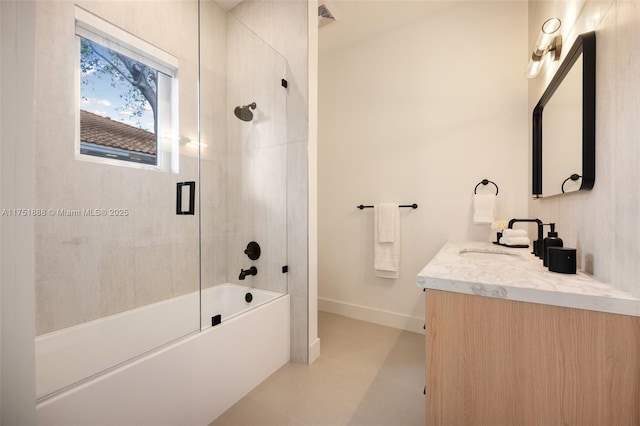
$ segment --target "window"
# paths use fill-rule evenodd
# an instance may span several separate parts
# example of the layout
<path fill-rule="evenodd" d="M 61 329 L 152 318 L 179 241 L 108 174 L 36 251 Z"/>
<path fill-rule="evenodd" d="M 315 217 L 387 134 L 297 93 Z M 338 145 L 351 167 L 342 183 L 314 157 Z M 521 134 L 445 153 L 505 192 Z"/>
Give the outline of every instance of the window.
<path fill-rule="evenodd" d="M 76 159 L 178 172 L 177 74 L 178 60 L 169 54 L 81 9 L 76 7 L 77 71 L 77 118 Z"/>

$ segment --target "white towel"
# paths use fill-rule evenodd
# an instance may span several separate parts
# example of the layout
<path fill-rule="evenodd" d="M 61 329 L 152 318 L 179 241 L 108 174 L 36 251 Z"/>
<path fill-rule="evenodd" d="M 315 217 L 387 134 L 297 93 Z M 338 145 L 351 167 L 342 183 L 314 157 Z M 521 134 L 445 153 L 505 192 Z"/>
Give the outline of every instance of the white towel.
<path fill-rule="evenodd" d="M 380 243 L 394 242 L 395 238 L 396 219 L 399 219 L 399 208 L 398 204 L 388 203 L 383 203 L 375 206 L 376 223 L 378 236 L 376 241 Z"/>
<path fill-rule="evenodd" d="M 398 204 L 386 203 L 374 206 L 374 267 L 376 275 L 385 278 L 399 278 L 400 244 L 400 213 Z"/>
<path fill-rule="evenodd" d="M 526 237 L 504 237 L 504 236 L 498 241 L 502 244 L 509 246 L 517 246 L 524 245 L 528 246 L 530 242 L 528 238 Z"/>
<path fill-rule="evenodd" d="M 496 194 L 474 194 L 474 208 L 473 221 L 475 224 L 492 223 L 495 221 L 496 213 Z"/>
<path fill-rule="evenodd" d="M 502 230 L 502 236 L 507 238 L 516 237 L 528 237 L 528 234 L 526 230 L 522 229 L 508 229 L 510 228 Z"/>

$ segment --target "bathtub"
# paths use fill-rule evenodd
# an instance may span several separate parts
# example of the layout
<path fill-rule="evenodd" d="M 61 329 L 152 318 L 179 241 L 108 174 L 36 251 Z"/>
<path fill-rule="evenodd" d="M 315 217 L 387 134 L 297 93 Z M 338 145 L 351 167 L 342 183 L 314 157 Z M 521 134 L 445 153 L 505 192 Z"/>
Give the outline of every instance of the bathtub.
<path fill-rule="evenodd" d="M 202 293 L 202 308 L 201 325 L 202 329 L 212 326 L 214 321 L 211 319 L 220 314 L 222 322 L 227 320 L 280 297 L 282 294 L 271 291 L 256 289 L 235 284 L 227 283 L 206 289 Z"/>
<path fill-rule="evenodd" d="M 206 425 L 289 360 L 289 295 L 245 287 L 234 284 L 222 284 L 205 290 L 182 296 L 116 315 L 40 336 L 36 340 L 36 387 L 40 400 L 37 405 L 38 424 L 202 424 Z M 149 346 L 155 342 L 167 343 L 180 333 L 182 337 L 151 351 Z M 218 317 L 222 322 L 212 327 L 212 318 Z M 66 389 L 50 394 L 56 390 L 69 385 Z M 198 308 L 202 297 L 202 313 Z M 126 362 L 114 367 L 118 360 Z M 202 321 L 202 331 L 196 331 Z"/>

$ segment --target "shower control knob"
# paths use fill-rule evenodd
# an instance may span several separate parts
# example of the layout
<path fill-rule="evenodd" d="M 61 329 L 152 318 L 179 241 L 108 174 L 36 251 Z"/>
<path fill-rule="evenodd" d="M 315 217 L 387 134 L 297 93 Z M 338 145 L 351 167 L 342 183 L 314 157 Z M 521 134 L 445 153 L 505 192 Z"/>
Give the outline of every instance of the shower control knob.
<path fill-rule="evenodd" d="M 254 241 L 250 241 L 252 242 L 248 243 L 247 247 L 244 252 L 251 260 L 256 260 L 260 257 L 261 253 L 261 251 L 260 247 L 258 243 Z"/>

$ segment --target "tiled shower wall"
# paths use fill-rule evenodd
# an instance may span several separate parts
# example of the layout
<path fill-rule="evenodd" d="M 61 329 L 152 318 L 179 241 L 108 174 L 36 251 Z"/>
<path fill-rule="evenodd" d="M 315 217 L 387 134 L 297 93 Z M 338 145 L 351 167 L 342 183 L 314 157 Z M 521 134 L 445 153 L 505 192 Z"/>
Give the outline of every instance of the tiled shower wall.
<path fill-rule="evenodd" d="M 308 61 L 307 2 L 303 0 L 277 1 L 264 1 L 246 0 L 233 9 L 231 13 L 283 56 L 287 62 L 287 78 L 288 82 L 286 106 L 287 126 L 287 187 L 286 191 L 287 205 L 287 240 L 288 288 L 291 299 L 291 360 L 297 362 L 306 363 L 308 356 L 308 264 L 307 239 L 308 223 L 307 192 L 308 178 L 307 174 L 308 120 Z"/>
<path fill-rule="evenodd" d="M 286 89 L 281 86 L 281 79 L 286 77 L 286 60 L 244 25 L 219 7 L 214 1 L 206 0 L 201 3 L 201 68 L 200 95 L 201 131 L 200 163 L 202 216 L 202 288 L 229 282 L 283 293 L 287 292 L 287 276 L 281 272 L 287 260 L 286 186 L 287 172 L 286 106 L 287 96 Z M 256 102 L 258 106 L 251 122 L 240 121 L 233 113 L 234 107 Z M 258 260 L 252 261 L 243 253 L 249 241 L 256 241 L 261 245 L 262 254 Z M 251 266 L 258 267 L 258 274 L 242 281 L 238 279 L 240 270 Z"/>
<path fill-rule="evenodd" d="M 200 68 L 201 77 L 200 84 L 200 124 L 202 145 L 200 152 L 201 249 L 202 287 L 206 288 L 218 284 L 227 282 L 227 269 L 228 251 L 226 247 L 227 241 L 227 222 L 228 218 L 226 204 L 227 170 L 227 123 L 230 113 L 227 102 L 227 13 L 211 0 L 207 0 L 200 3 Z"/>
<path fill-rule="evenodd" d="M 529 47 L 534 44 L 542 22 L 553 15 L 562 18 L 563 60 L 579 33 L 596 31 L 596 179 L 592 191 L 581 191 L 529 201 L 530 217 L 537 217 L 546 222 L 555 222 L 566 247 L 577 247 L 579 268 L 618 289 L 640 296 L 640 287 L 638 283 L 640 246 L 636 243 L 640 231 L 640 193 L 637 189 L 637 183 L 640 179 L 638 135 L 640 135 L 640 122 L 637 118 L 640 111 L 640 81 L 638 75 L 640 68 L 640 56 L 636 54 L 640 39 L 640 3 L 626 0 L 586 1 L 529 1 Z M 536 78 L 529 81 L 529 112 L 531 112 L 560 63 L 558 62 L 545 67 Z"/>
<path fill-rule="evenodd" d="M 180 173 L 176 174 L 76 160 L 74 156 L 76 92 L 75 85 L 76 49 L 74 19 L 75 1 L 39 1 L 36 7 L 36 158 L 35 207 L 43 209 L 129 209 L 127 217 L 64 217 L 60 215 L 35 218 L 36 335 L 41 334 L 141 306 L 199 289 L 198 236 L 198 216 L 176 216 L 175 211 L 176 182 L 198 179 L 197 149 L 187 143 L 180 148 Z M 179 59 L 180 105 L 179 116 L 181 137 L 197 138 L 198 18 L 196 1 L 163 2 L 157 7 L 149 7 L 149 2 L 87 2 L 76 2 L 82 8 L 158 47 Z M 164 31 L 167 25 L 181 31 Z"/>
<path fill-rule="evenodd" d="M 287 290 L 287 274 L 282 272 L 282 266 L 287 265 L 287 212 L 286 208 L 287 156 L 286 109 L 287 91 L 281 82 L 286 76 L 286 60 L 270 46 L 230 14 L 227 21 L 227 98 L 228 102 L 227 143 L 227 185 L 226 189 L 228 225 L 227 253 L 228 281 L 285 294 Z M 232 113 L 235 108 L 253 103 L 257 104 L 252 121 L 246 122 L 239 119 Z M 243 252 L 250 241 L 257 241 L 261 247 L 261 256 L 256 260 L 249 259 Z M 244 281 L 239 280 L 239 270 L 257 266 L 258 275 L 246 277 Z"/>

